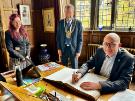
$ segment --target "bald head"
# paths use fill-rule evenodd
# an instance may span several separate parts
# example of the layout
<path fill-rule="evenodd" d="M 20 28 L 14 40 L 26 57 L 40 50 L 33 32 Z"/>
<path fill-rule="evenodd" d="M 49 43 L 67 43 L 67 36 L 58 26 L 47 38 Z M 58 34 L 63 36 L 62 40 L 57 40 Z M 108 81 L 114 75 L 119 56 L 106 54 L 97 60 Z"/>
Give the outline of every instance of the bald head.
<path fill-rule="evenodd" d="M 114 55 L 115 54 L 117 54 L 118 50 L 121 45 L 120 41 L 120 37 L 115 33 L 110 33 L 108 34 L 104 37 L 103 46 L 104 51 L 106 54 L 107 55 L 110 57 Z"/>
<path fill-rule="evenodd" d="M 120 36 L 119 38 L 118 34 L 114 33 L 110 33 L 108 34 L 104 37 L 104 41 L 106 38 L 109 38 L 113 40 L 113 42 L 120 43 Z"/>

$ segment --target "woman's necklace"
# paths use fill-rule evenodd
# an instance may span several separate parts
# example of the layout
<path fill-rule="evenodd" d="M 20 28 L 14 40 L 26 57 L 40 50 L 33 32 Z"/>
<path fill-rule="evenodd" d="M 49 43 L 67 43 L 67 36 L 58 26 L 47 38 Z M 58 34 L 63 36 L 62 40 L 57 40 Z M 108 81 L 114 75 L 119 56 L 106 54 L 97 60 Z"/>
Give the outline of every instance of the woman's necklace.
<path fill-rule="evenodd" d="M 67 38 L 71 38 L 71 35 L 75 28 L 76 24 L 76 20 L 74 19 L 73 21 L 72 19 L 73 23 L 70 27 L 69 29 L 68 26 L 66 24 L 66 19 L 64 19 L 64 25 L 66 36 Z"/>

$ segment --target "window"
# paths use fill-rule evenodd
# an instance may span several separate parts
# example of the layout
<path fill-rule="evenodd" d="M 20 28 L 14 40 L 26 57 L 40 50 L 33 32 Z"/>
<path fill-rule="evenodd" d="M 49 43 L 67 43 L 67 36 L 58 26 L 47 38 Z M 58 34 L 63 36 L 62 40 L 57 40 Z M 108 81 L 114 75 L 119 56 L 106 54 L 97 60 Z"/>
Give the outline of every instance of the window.
<path fill-rule="evenodd" d="M 75 2 L 76 6 L 75 4 L 76 12 L 75 11 L 76 15 L 75 13 L 77 19 L 81 21 L 82 21 L 82 22 L 84 29 L 86 28 L 90 28 L 90 22 L 91 8 L 91 0 L 76 0 L 76 4 Z"/>
<path fill-rule="evenodd" d="M 109 29 L 123 31 L 135 31 L 135 0 L 75 0 L 76 14 L 76 18 L 82 21 L 83 27 L 85 28 L 94 29 L 98 29 L 102 30 L 102 28 L 105 29 Z"/>
<path fill-rule="evenodd" d="M 111 0 L 99 0 L 99 13 L 98 26 L 102 25 L 104 27 L 110 27 L 111 25 L 111 13 L 112 5 Z"/>
<path fill-rule="evenodd" d="M 119 28 L 131 30 L 134 28 L 135 28 L 135 0 L 118 0 L 117 3 L 117 8 L 116 23 L 116 28 L 118 28 L 121 29 Z"/>

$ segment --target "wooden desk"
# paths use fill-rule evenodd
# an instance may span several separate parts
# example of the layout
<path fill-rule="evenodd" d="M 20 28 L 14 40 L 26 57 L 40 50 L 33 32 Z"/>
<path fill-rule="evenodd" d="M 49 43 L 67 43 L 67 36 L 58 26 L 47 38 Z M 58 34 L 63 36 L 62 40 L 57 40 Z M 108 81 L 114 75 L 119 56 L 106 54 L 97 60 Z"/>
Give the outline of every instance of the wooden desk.
<path fill-rule="evenodd" d="M 20 87 L 18 87 L 15 85 L 13 85 L 8 83 L 2 82 L 0 81 L 1 86 L 2 85 L 14 95 L 17 99 L 17 101 L 43 101 L 35 97 L 30 93 L 26 90 Z"/>
<path fill-rule="evenodd" d="M 40 99 L 36 98 L 31 94 L 27 91 L 21 87 L 18 87 L 14 85 L 7 83 L 0 82 L 3 86 L 13 93 L 19 100 L 24 101 L 41 101 Z M 68 92 L 63 91 L 62 89 L 58 88 L 51 84 L 42 80 L 40 80 L 40 81 L 34 84 L 34 85 L 39 86 L 44 86 L 46 88 L 46 92 L 48 92 L 48 93 L 54 90 L 63 95 L 66 97 L 71 98 L 72 101 L 85 101 L 87 100 L 79 96 L 77 96 L 72 93 L 72 94 Z M 62 67 L 48 71 L 44 72 L 40 72 L 41 76 L 41 78 L 49 75 L 53 73 L 62 69 L 63 67 L 62 65 Z M 114 94 L 106 94 L 108 95 L 103 95 L 97 100 L 100 101 L 108 101 L 108 99 Z"/>

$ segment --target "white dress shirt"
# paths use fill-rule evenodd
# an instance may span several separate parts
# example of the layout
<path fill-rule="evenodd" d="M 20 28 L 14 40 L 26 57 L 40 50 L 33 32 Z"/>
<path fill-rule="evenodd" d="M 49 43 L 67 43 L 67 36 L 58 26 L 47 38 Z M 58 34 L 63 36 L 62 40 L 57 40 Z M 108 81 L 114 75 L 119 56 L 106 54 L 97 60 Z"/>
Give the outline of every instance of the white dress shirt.
<path fill-rule="evenodd" d="M 113 65 L 117 54 L 115 54 L 111 57 L 107 56 L 106 57 L 103 63 L 101 68 L 100 73 L 102 76 L 105 76 L 109 78 Z"/>

